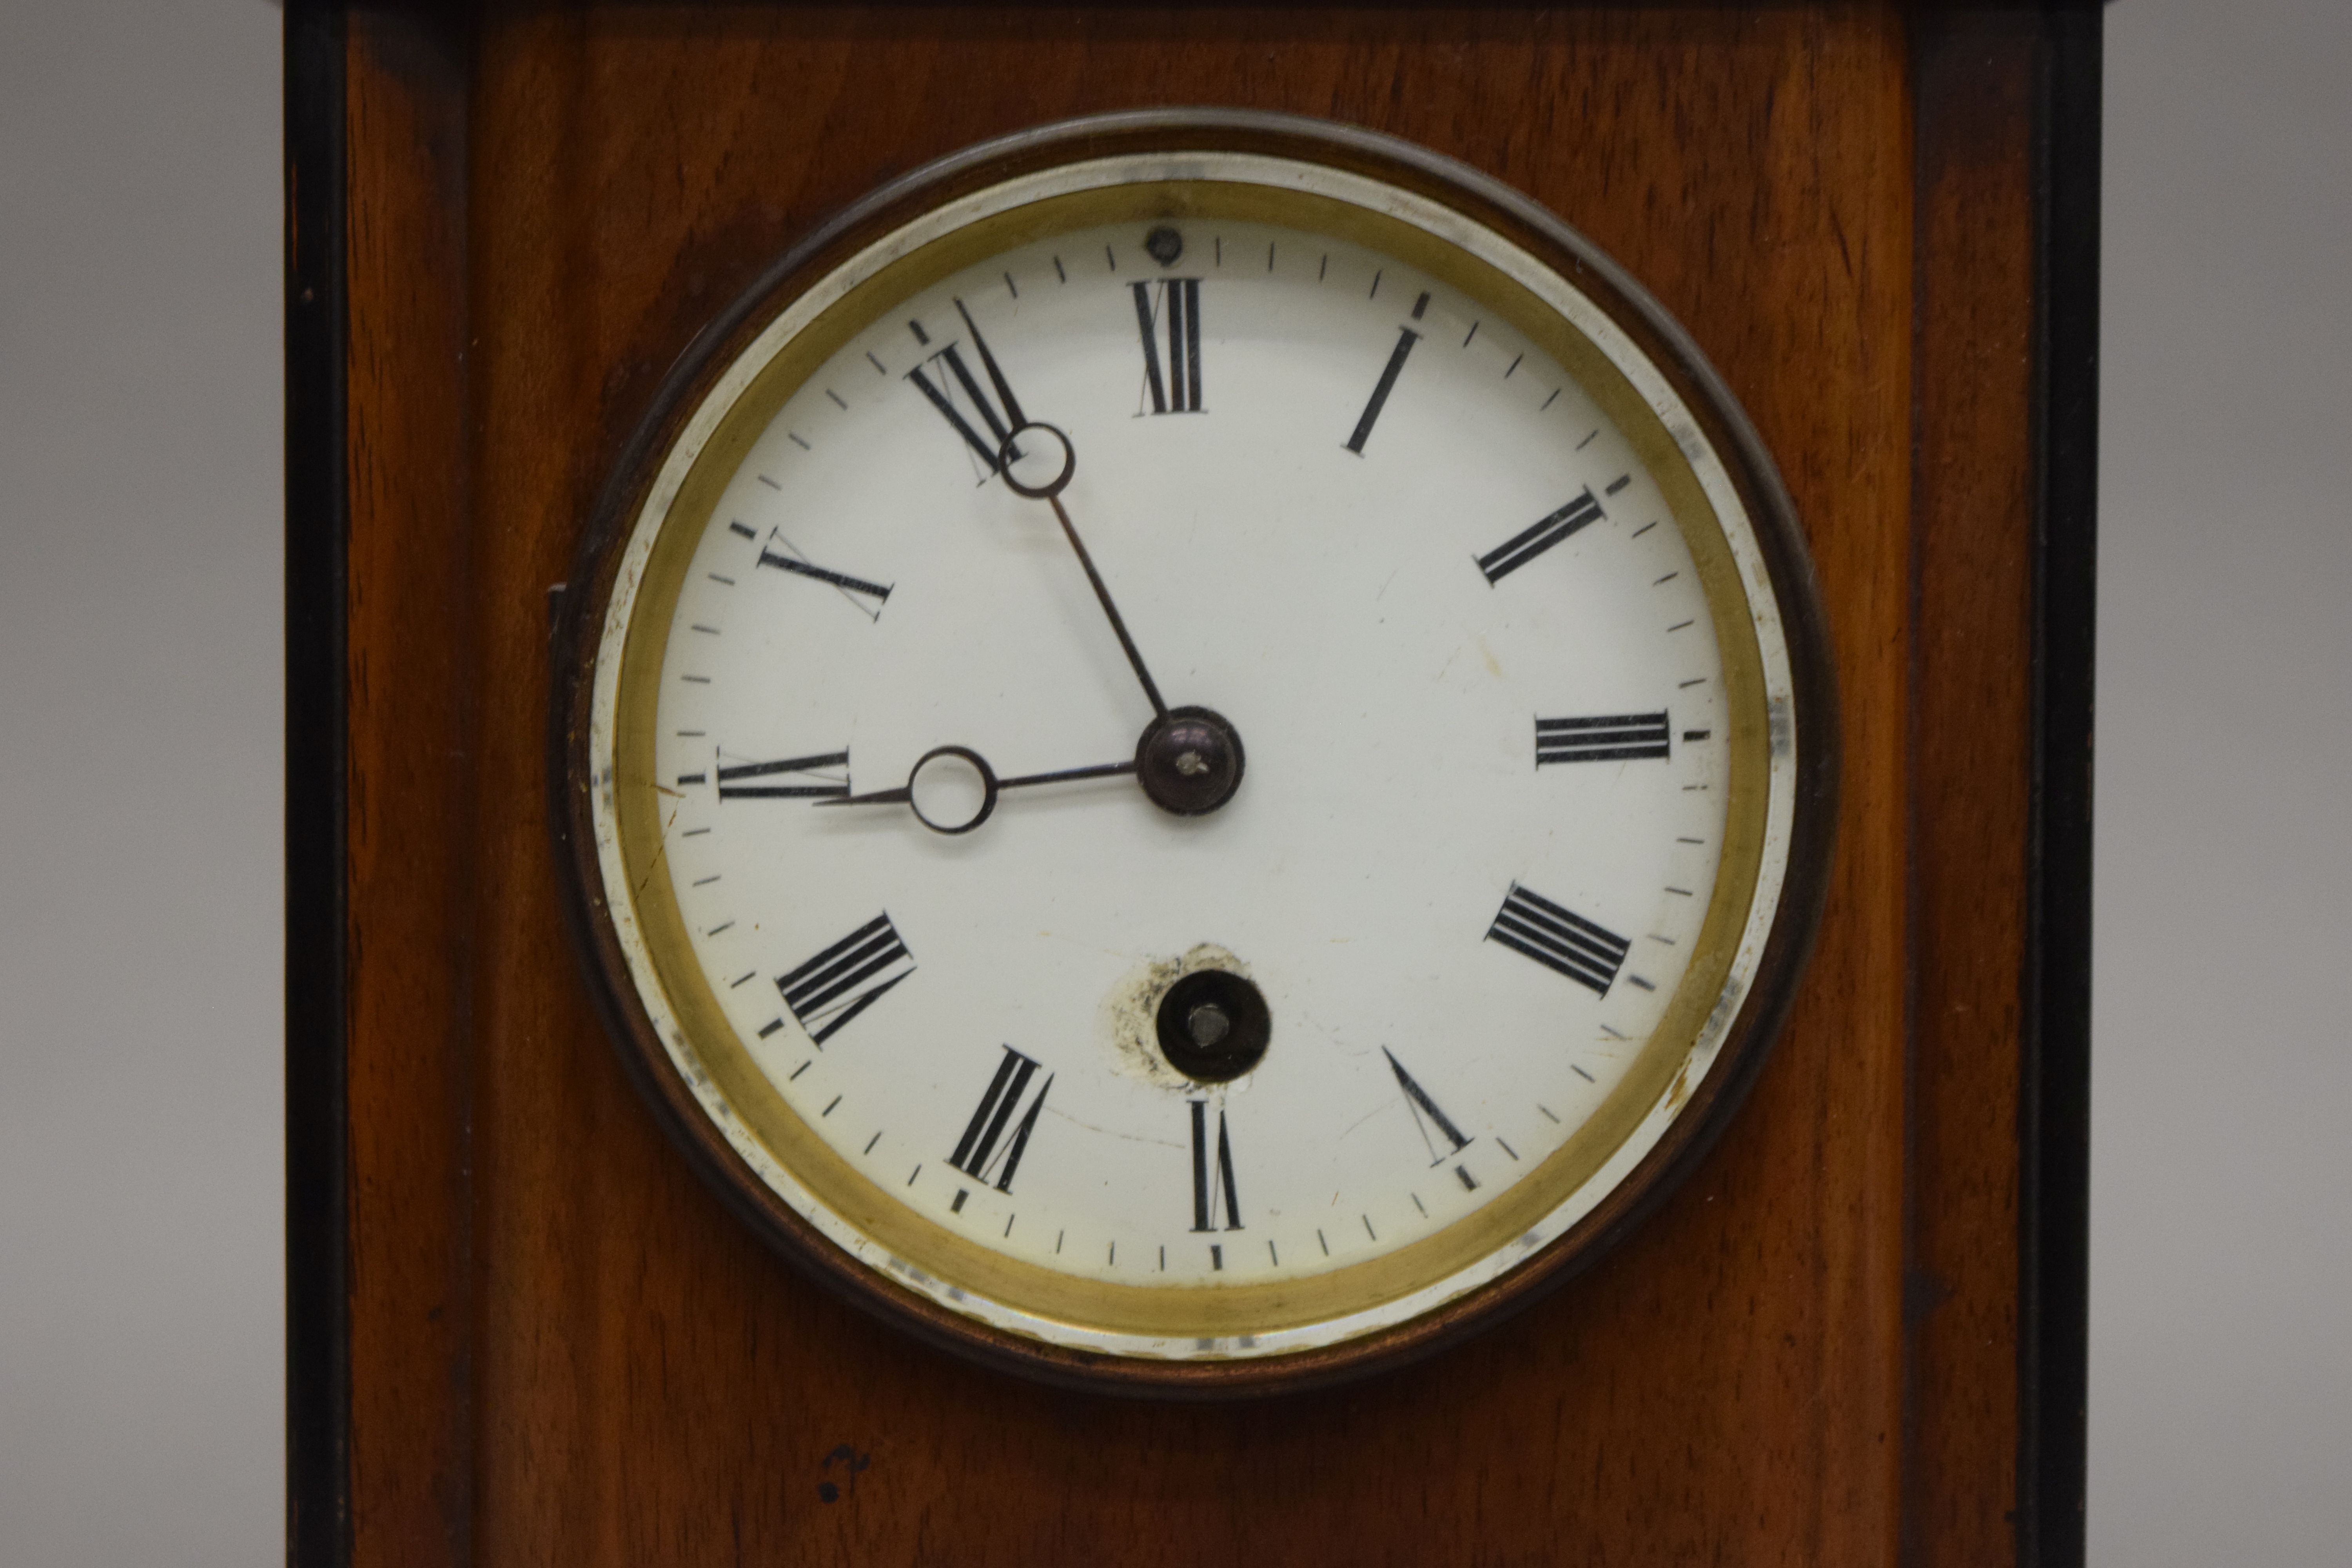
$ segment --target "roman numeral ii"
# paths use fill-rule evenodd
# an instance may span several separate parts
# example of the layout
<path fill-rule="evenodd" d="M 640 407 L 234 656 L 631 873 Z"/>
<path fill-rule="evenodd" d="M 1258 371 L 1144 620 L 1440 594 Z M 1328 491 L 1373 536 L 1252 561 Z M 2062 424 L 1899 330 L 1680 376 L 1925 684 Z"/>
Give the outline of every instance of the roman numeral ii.
<path fill-rule="evenodd" d="M 1579 496 L 1495 549 L 1476 558 L 1477 565 L 1492 585 L 1603 516 L 1603 510 L 1588 487 Z"/>
<path fill-rule="evenodd" d="M 776 980 L 786 1005 L 819 1047 L 914 971 L 912 958 L 886 912 Z"/>
<path fill-rule="evenodd" d="M 1006 1142 L 1003 1136 L 1040 1065 L 1007 1045 L 995 1073 L 949 1161 L 952 1166 L 984 1183 L 992 1179 L 998 1191 L 1010 1192 L 1013 1176 L 1051 1087 L 1051 1074 L 1038 1088 Z"/>

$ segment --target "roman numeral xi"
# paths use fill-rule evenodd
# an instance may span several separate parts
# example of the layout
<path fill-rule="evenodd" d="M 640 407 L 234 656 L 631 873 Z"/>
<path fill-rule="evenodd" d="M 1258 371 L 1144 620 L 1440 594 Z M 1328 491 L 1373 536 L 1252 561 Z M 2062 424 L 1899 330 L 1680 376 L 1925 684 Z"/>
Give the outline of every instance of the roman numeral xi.
<path fill-rule="evenodd" d="M 1620 936 L 1515 883 L 1486 935 L 1486 939 L 1503 944 L 1605 997 L 1630 950 L 1630 943 Z"/>
<path fill-rule="evenodd" d="M 1137 281 L 1131 287 L 1145 365 L 1146 391 L 1153 415 L 1202 412 L 1200 306 L 1200 279 L 1171 279 L 1155 282 Z M 1167 347 L 1167 371 L 1164 379 L 1157 330 L 1164 318 Z"/>
<path fill-rule="evenodd" d="M 1669 758 L 1670 754 L 1669 718 L 1664 711 L 1655 713 L 1535 720 L 1536 764 Z"/>
<path fill-rule="evenodd" d="M 906 374 L 967 445 L 992 478 L 999 471 L 1001 453 L 1013 432 L 1028 422 L 1003 371 L 961 299 L 954 301 L 996 397 L 992 403 L 953 342 Z M 985 426 L 993 440 L 984 438 L 963 410 L 968 406 Z M 919 342 L 928 346 L 930 340 L 919 322 L 908 323 Z M 1019 458 L 1017 447 L 1010 455 Z"/>
<path fill-rule="evenodd" d="M 1037 1089 L 1006 1142 L 1003 1136 L 1038 1069 L 1039 1063 L 1007 1046 L 995 1073 L 949 1161 L 952 1166 L 985 1184 L 992 1178 L 997 1190 L 1010 1193 L 1013 1179 L 1053 1081 L 1050 1073 Z"/>
<path fill-rule="evenodd" d="M 886 912 L 780 977 L 775 981 L 788 1008 L 819 1047 L 912 973 L 916 965 Z"/>

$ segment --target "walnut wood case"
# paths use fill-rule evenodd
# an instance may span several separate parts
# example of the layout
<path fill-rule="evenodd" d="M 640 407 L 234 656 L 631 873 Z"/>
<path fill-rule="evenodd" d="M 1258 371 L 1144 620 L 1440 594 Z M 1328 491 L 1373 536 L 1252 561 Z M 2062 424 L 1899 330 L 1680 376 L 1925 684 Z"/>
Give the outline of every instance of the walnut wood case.
<path fill-rule="evenodd" d="M 2098 18 L 2093 9 L 1809 3 L 1703 7 L 556 5 L 292 5 L 288 12 L 289 1545 L 299 1563 L 1194 1562 L 1247 1552 L 1276 1561 L 2050 1563 L 2080 1561 Z M 1492 1332 L 1374 1381 L 1249 1405 L 1157 1406 L 1039 1386 L 948 1356 L 838 1301 L 763 1247 L 661 1136 L 608 1046 L 563 931 L 542 759 L 551 602 L 627 436 L 694 335 L 796 240 L 881 182 L 971 142 L 1067 115 L 1189 102 L 1312 113 L 1388 132 L 1469 162 L 1560 214 L 1625 266 L 1689 331 L 1763 433 L 1805 524 L 1834 639 L 1844 739 L 1838 843 L 1816 955 L 1744 1112 L 1651 1218 L 1588 1273 Z"/>

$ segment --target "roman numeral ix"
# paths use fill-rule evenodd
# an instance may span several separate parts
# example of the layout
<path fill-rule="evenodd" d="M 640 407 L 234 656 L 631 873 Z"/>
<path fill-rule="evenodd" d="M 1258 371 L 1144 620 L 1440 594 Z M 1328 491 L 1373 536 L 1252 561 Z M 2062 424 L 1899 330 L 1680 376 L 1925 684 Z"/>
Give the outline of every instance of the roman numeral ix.
<path fill-rule="evenodd" d="M 1492 585 L 1589 525 L 1604 518 L 1603 510 L 1588 487 L 1575 499 L 1495 549 L 1476 558 L 1477 565 Z"/>
<path fill-rule="evenodd" d="M 985 1184 L 992 1178 L 997 1190 L 1010 1193 L 1013 1179 L 1051 1087 L 1052 1076 L 1047 1074 L 1006 1142 L 1003 1136 L 1038 1069 L 1039 1063 L 1007 1046 L 993 1078 L 950 1158 L 950 1164 Z"/>
<path fill-rule="evenodd" d="M 1194 1232 L 1244 1228 L 1239 1217 L 1234 1170 L 1224 1111 L 1218 1111 L 1213 1161 L 1206 1133 L 1206 1101 L 1198 1100 L 1188 1100 L 1190 1110 Z M 1216 1222 L 1222 1213 L 1222 1228 Z"/>
<path fill-rule="evenodd" d="M 1628 954 L 1631 943 L 1620 936 L 1515 883 L 1486 936 L 1605 996 Z"/>
<path fill-rule="evenodd" d="M 1131 284 L 1145 365 L 1146 389 L 1153 415 L 1202 412 L 1200 306 L 1199 279 L 1171 279 L 1154 282 L 1139 281 Z M 1166 322 L 1167 374 L 1164 380 L 1156 330 L 1162 316 Z"/>
<path fill-rule="evenodd" d="M 995 395 L 994 404 L 971 370 L 955 342 L 951 342 L 906 374 L 967 444 L 992 478 L 999 470 L 999 455 L 1013 431 L 1028 423 L 1005 376 L 960 297 L 954 302 Z M 967 404 L 985 425 L 994 440 L 984 439 L 962 410 Z M 918 323 L 909 323 L 920 342 L 930 342 Z"/>
<path fill-rule="evenodd" d="M 914 971 L 915 964 L 886 912 L 776 980 L 786 1005 L 819 1047 Z"/>
<path fill-rule="evenodd" d="M 774 761 L 719 766 L 716 770 L 717 793 L 721 801 L 738 798 L 813 798 L 843 796 L 851 793 L 846 776 L 837 779 L 823 774 L 819 770 L 848 767 L 849 755 L 846 751 Z M 795 782 L 753 784 L 751 780 L 788 779 L 793 775 L 803 775 Z"/>
<path fill-rule="evenodd" d="M 1653 759 L 1666 759 L 1671 755 L 1668 713 L 1658 713 L 1535 720 L 1536 764 Z"/>

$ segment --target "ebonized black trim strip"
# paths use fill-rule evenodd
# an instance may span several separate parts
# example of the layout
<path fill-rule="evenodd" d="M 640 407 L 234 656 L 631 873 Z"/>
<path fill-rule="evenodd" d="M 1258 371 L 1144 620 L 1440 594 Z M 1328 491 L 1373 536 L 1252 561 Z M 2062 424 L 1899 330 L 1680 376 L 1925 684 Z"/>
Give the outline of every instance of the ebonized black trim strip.
<path fill-rule="evenodd" d="M 2084 1562 L 2085 1535 L 2092 849 L 2103 16 L 2095 3 L 2052 8 L 2036 93 L 2038 260 L 2034 771 L 2020 1115 L 2021 1214 L 2019 1559 L 2032 1568 L 2071 1568 Z"/>
<path fill-rule="evenodd" d="M 291 0 L 283 25 L 286 249 L 285 561 L 285 1040 L 287 1342 L 287 1557 L 293 1568 L 341 1568 L 351 1561 L 349 1260 L 346 1219 L 346 579 L 345 17 L 338 0 Z"/>

